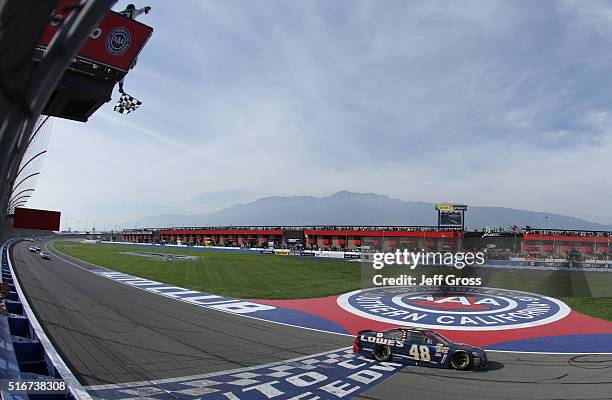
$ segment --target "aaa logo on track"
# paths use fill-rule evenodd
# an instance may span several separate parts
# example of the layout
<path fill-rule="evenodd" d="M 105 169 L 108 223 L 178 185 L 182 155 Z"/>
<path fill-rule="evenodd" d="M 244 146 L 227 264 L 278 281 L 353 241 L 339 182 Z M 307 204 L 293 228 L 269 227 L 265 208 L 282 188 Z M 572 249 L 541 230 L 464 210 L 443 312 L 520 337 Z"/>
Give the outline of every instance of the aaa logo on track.
<path fill-rule="evenodd" d="M 351 292 L 339 296 L 338 301 L 339 306 L 353 314 L 373 320 L 396 325 L 405 325 L 436 329 L 459 330 L 499 330 L 524 328 L 548 324 L 559 320 L 568 315 L 571 310 L 565 303 L 553 298 L 530 293 L 502 289 L 463 287 L 444 289 L 437 287 L 419 287 L 376 288 Z"/>

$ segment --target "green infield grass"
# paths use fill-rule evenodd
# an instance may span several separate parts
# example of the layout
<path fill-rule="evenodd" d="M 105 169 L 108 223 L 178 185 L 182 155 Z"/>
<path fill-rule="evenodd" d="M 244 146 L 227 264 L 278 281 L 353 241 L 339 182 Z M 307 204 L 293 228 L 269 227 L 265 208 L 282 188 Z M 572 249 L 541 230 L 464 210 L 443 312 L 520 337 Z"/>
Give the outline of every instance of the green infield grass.
<path fill-rule="evenodd" d="M 612 321 L 612 273 L 604 272 L 558 271 L 545 271 L 522 269 L 509 270 L 496 268 L 466 268 L 462 270 L 420 267 L 411 271 L 388 268 L 373 270 L 369 264 L 336 260 L 229 252 L 203 251 L 188 249 L 84 243 L 69 241 L 55 241 L 54 246 L 57 250 L 82 260 L 128 274 L 191 289 L 225 296 L 258 299 L 288 299 L 313 298 L 340 294 L 371 285 L 371 277 L 375 274 L 391 276 L 406 272 L 417 277 L 442 273 L 468 277 L 478 276 L 482 278 L 483 286 L 524 291 L 555 297 L 565 302 L 573 309 L 588 315 Z M 139 251 L 197 256 L 197 260 L 164 261 L 125 253 Z"/>
<path fill-rule="evenodd" d="M 55 241 L 54 248 L 66 254 L 91 263 L 125 273 L 190 289 L 232 297 L 267 299 L 287 299 L 321 297 L 360 289 L 360 264 L 341 260 L 327 260 L 274 255 L 205 251 L 144 246 L 140 247 L 59 241 Z M 198 256 L 197 260 L 168 261 L 121 253 L 143 251 Z"/>
<path fill-rule="evenodd" d="M 597 298 L 585 297 L 560 297 L 559 299 L 563 301 L 572 309 L 584 314 L 607 320 L 612 322 L 612 297 Z"/>

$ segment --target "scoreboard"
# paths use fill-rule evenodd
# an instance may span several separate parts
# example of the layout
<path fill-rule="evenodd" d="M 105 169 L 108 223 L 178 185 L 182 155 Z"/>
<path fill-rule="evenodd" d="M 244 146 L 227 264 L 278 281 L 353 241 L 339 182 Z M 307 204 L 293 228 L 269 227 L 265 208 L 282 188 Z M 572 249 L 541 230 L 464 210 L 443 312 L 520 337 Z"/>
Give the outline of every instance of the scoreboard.
<path fill-rule="evenodd" d="M 436 204 L 435 208 L 438 213 L 438 227 L 443 228 L 453 228 L 464 229 L 464 217 L 467 210 L 467 205 L 457 204 L 439 203 L 441 204 Z"/>

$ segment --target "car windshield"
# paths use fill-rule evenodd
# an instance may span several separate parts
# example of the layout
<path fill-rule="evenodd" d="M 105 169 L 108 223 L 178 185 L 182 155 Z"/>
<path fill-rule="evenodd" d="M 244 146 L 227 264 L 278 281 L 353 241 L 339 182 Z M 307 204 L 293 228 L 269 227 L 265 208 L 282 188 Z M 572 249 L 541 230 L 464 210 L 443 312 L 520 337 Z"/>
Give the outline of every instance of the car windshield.
<path fill-rule="evenodd" d="M 436 342 L 441 343 L 447 345 L 451 343 L 451 341 L 442 335 L 434 332 L 433 332 L 429 335 L 435 344 Z"/>
<path fill-rule="evenodd" d="M 403 330 L 395 329 L 386 332 L 387 336 L 390 338 L 398 340 L 403 338 L 404 336 Z"/>

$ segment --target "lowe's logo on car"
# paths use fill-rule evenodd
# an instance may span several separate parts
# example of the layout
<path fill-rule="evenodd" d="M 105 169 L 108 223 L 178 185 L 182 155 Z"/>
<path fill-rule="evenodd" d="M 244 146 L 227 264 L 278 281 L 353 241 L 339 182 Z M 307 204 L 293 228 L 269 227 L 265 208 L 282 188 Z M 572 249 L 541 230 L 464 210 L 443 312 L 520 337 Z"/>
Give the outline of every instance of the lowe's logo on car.
<path fill-rule="evenodd" d="M 548 324 L 561 319 L 568 315 L 571 310 L 566 304 L 556 299 L 531 293 L 501 289 L 488 288 L 462 287 L 443 289 L 439 287 L 421 287 L 377 288 L 355 291 L 339 296 L 337 301 L 339 306 L 351 313 L 369 319 L 392 324 L 408 325 L 436 329 L 459 330 L 500 330 L 524 328 Z"/>

